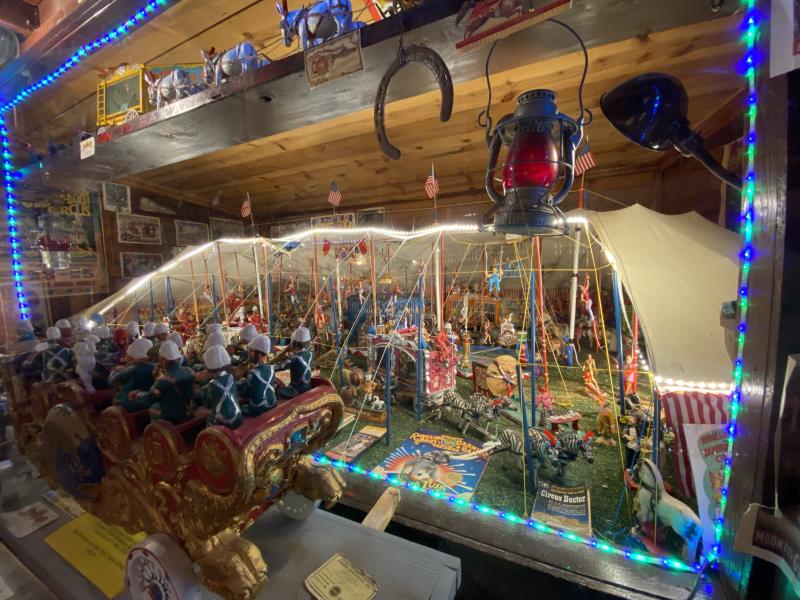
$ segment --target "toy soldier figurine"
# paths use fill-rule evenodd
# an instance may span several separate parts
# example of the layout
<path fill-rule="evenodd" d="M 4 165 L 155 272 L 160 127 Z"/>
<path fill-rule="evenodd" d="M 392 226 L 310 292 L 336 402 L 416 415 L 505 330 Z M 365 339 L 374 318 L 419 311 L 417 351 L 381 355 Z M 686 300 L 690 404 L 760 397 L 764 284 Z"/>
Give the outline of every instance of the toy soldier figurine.
<path fill-rule="evenodd" d="M 155 343 L 155 332 L 156 324 L 151 321 L 147 321 L 143 327 L 143 337 L 149 341 L 153 344 Z"/>
<path fill-rule="evenodd" d="M 191 369 L 181 365 L 182 356 L 178 347 L 172 340 L 166 340 L 159 346 L 160 369 L 161 373 L 149 392 L 147 400 L 150 404 L 149 412 L 152 420 L 163 419 L 177 424 L 187 419 L 189 404 L 193 395 L 194 375 Z"/>
<path fill-rule="evenodd" d="M 155 362 L 159 361 L 159 349 L 161 344 L 166 341 L 170 332 L 169 328 L 164 322 L 160 322 L 154 325 L 153 347 L 149 350 L 148 354 L 149 358 Z"/>
<path fill-rule="evenodd" d="M 148 408 L 151 402 L 145 394 L 154 383 L 155 364 L 148 362 L 147 352 L 153 346 L 149 340 L 141 338 L 133 341 L 128 347 L 126 353 L 129 366 L 116 369 L 109 375 L 109 385 L 114 386 L 119 386 L 113 400 L 114 404 L 121 406 L 130 412 L 137 412 Z"/>
<path fill-rule="evenodd" d="M 110 329 L 107 325 L 103 324 L 96 327 L 94 331 L 100 341 L 97 344 L 97 351 L 107 356 L 112 354 L 117 351 L 117 350 L 112 341 L 112 335 Z"/>
<path fill-rule="evenodd" d="M 249 342 L 247 347 L 253 358 L 252 362 L 256 365 L 248 373 L 245 379 L 239 381 L 237 385 L 240 394 L 249 399 L 249 403 L 242 409 L 245 416 L 255 417 L 275 407 L 277 403 L 273 382 L 275 369 L 267 361 L 271 346 L 269 338 L 265 335 L 257 335 Z"/>
<path fill-rule="evenodd" d="M 292 333 L 290 345 L 286 352 L 292 355 L 279 366 L 277 370 L 289 369 L 291 377 L 290 385 L 282 387 L 278 392 L 280 398 L 291 398 L 310 389 L 311 384 L 313 354 L 307 347 L 310 341 L 310 333 L 307 327 L 300 326 Z"/>
<path fill-rule="evenodd" d="M 200 391 L 199 398 L 205 406 L 213 411 L 206 421 L 208 425 L 219 425 L 234 429 L 239 427 L 243 422 L 242 412 L 235 394 L 235 381 L 233 376 L 224 369 L 231 364 L 231 359 L 226 349 L 220 345 L 208 347 L 203 356 L 203 360 L 208 372 L 213 378 Z"/>
<path fill-rule="evenodd" d="M 49 327 L 46 332 L 47 341 L 40 343 L 35 346 L 36 353 L 23 363 L 23 369 L 26 374 L 33 377 L 40 377 L 43 382 L 62 382 L 70 379 L 70 370 L 73 360 L 73 355 L 71 350 L 62 346 L 63 334 L 62 330 L 57 327 Z"/>
<path fill-rule="evenodd" d="M 136 339 L 140 336 L 139 324 L 135 321 L 131 321 L 126 324 L 126 329 L 128 336 L 128 344 L 132 343 Z"/>
<path fill-rule="evenodd" d="M 30 319 L 26 319 L 24 320 L 20 320 L 17 325 L 18 340 L 16 340 L 20 342 L 31 341 L 36 341 L 37 339 Z"/>
<path fill-rule="evenodd" d="M 248 344 L 259 334 L 256 329 L 251 323 L 242 328 L 239 334 L 239 344 L 234 347 L 234 360 L 235 364 L 243 364 L 249 361 L 250 355 Z"/>
<path fill-rule="evenodd" d="M 61 335 L 60 344 L 64 347 L 68 347 L 72 345 L 74 341 L 73 336 L 73 331 L 71 325 L 67 319 L 61 319 L 57 321 L 55 326 L 59 329 Z"/>

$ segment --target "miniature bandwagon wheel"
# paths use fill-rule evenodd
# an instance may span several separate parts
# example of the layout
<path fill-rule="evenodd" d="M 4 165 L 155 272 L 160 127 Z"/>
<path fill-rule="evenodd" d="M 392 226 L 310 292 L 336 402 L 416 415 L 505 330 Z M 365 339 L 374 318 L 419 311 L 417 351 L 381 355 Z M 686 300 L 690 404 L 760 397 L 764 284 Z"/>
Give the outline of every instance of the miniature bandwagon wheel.
<path fill-rule="evenodd" d="M 514 357 L 506 355 L 500 355 L 487 367 L 486 382 L 487 387 L 492 394 L 496 396 L 505 396 L 515 393 L 517 386 L 517 381 L 516 374 L 517 362 Z"/>
<path fill-rule="evenodd" d="M 199 597 L 200 588 L 193 570 L 192 564 L 187 554 L 171 536 L 157 532 L 132 548 L 128 555 L 125 568 L 125 586 L 130 598 L 146 600 L 193 600 Z"/>

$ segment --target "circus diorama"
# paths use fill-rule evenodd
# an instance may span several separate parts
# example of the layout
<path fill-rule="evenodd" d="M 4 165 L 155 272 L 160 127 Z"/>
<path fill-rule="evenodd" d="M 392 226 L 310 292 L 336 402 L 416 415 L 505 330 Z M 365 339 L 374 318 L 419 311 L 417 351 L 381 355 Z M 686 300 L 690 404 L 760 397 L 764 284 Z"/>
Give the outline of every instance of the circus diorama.
<path fill-rule="evenodd" d="M 263 8 L 244 7 L 192 37 L 219 38 L 219 47 L 161 49 L 158 68 L 144 59 L 95 69 L 101 76 L 88 95 L 52 105 L 97 107 L 97 132 L 79 131 L 76 147 L 48 144 L 48 157 L 10 136 L 29 126 L 26 99 L 167 5 L 155 0 L 96 42 L 82 47 L 49 77 L 0 105 L 0 120 L 10 256 L 0 281 L 0 409 L 9 456 L 0 472 L 22 470 L 96 522 L 129 536 L 119 577 L 131 598 L 194 600 L 202 586 L 226 600 L 271 598 L 270 583 L 298 566 L 296 540 L 309 539 L 308 523 L 321 514 L 352 522 L 357 512 L 380 533 L 392 522 L 517 565 L 544 565 L 558 576 L 637 596 L 693 597 L 720 561 L 744 368 L 750 265 L 754 251 L 755 148 L 757 15 L 747 12 L 745 77 L 729 64 L 738 57 L 740 12 L 718 1 L 707 11 L 680 0 L 681 9 L 631 7 L 631 16 L 606 0 L 595 13 L 581 0 L 352 2 L 324 0 L 305 6 L 283 0 L 270 8 L 270 33 L 230 26 L 229 18 L 265 20 Z M 370 590 L 357 598 L 406 597 L 343 558 L 343 570 Z M 315 598 L 347 598 L 348 587 L 329 579 L 325 596 L 310 583 L 317 571 L 303 573 L 301 584 Z M 277 550 L 268 547 L 264 522 L 282 519 Z M 0 533 L 5 536 L 8 489 L 2 475 Z M 12 108 L 22 115 L 12 126 L 3 115 Z M 200 21 L 219 8 L 197 8 Z M 178 16 L 169 31 L 184 36 Z"/>
<path fill-rule="evenodd" d="M 566 215 L 567 235 L 544 238 L 497 234 L 467 225 L 444 225 L 407 233 L 377 228 L 308 230 L 284 239 L 228 239 L 190 248 L 157 271 L 141 277 L 72 320 L 59 323 L 9 378 L 19 442 L 50 481 L 73 493 L 89 510 L 114 523 L 153 534 L 168 533 L 201 567 L 203 582 L 231 598 L 259 584 L 267 570 L 248 543 L 229 544 L 254 516 L 292 490 L 312 500 L 335 501 L 341 493 L 341 471 L 368 473 L 387 482 L 520 519 L 531 518 L 541 485 L 585 489 L 586 530 L 599 539 L 655 557 L 669 557 L 691 569 L 704 544 L 678 429 L 685 416 L 673 411 L 674 399 L 687 394 L 713 404 L 726 393 L 723 376 L 728 354 L 721 336 L 701 345 L 685 343 L 686 330 L 701 327 L 716 309 L 709 296 L 724 298 L 735 277 L 735 266 L 718 247 L 735 247 L 736 237 L 692 214 L 672 218 L 634 207 L 610 213 L 577 212 Z M 710 283 L 693 302 L 691 289 L 676 282 L 675 302 L 663 302 L 650 285 L 659 252 L 684 253 L 677 245 L 687 230 L 699 228 L 708 242 L 693 249 L 695 277 Z M 235 574 L 221 579 L 221 564 L 235 559 Z M 656 233 L 663 247 L 648 249 L 643 241 Z M 378 428 L 379 435 L 365 442 L 363 428 Z M 210 502 L 220 510 L 213 521 L 203 507 Z M 286 475 L 276 489 L 276 473 Z"/>

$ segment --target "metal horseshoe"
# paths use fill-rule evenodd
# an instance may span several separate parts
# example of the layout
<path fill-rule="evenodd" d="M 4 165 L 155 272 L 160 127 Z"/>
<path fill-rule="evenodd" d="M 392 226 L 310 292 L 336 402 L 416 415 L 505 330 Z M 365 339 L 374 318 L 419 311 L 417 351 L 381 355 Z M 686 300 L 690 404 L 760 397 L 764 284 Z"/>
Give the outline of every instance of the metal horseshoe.
<path fill-rule="evenodd" d="M 386 95 L 392 78 L 401 69 L 411 62 L 416 62 L 425 65 L 434 75 L 439 85 L 442 98 L 440 113 L 440 122 L 447 122 L 450 118 L 452 113 L 454 94 L 452 77 L 443 59 L 433 50 L 429 47 L 417 44 L 413 44 L 405 48 L 402 48 L 383 76 L 377 92 L 374 108 L 374 118 L 375 130 L 379 146 L 387 157 L 397 161 L 401 155 L 401 151 L 389 142 L 385 129 L 385 105 Z"/>

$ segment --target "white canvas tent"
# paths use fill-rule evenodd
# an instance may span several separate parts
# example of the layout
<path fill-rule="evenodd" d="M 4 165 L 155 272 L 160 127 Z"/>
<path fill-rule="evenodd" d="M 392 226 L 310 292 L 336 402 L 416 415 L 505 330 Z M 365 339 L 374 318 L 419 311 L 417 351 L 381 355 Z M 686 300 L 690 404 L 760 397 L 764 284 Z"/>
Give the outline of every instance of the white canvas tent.
<path fill-rule="evenodd" d="M 736 234 L 710 222 L 694 212 L 678 215 L 663 215 L 636 204 L 624 209 L 608 212 L 585 212 L 586 216 L 607 252 L 613 256 L 623 285 L 641 321 L 647 343 L 648 355 L 653 371 L 661 377 L 688 382 L 731 382 L 732 360 L 726 347 L 725 330 L 720 324 L 721 303 L 737 299 L 739 238 Z"/>

